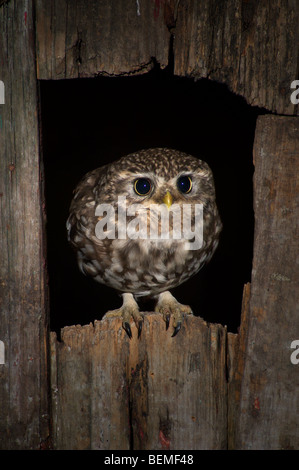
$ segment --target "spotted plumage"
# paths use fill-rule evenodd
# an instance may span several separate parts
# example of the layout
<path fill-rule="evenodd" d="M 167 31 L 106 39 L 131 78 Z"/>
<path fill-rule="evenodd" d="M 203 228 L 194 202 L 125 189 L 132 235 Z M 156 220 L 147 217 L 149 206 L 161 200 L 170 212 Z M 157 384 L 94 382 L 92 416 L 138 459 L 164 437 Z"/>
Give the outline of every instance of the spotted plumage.
<path fill-rule="evenodd" d="M 112 287 L 123 295 L 123 306 L 115 311 L 108 312 L 108 316 L 121 315 L 126 332 L 131 336 L 130 319 L 134 318 L 140 333 L 143 319 L 136 302 L 139 297 L 152 297 L 157 299 L 157 311 L 162 313 L 168 327 L 170 315 L 173 315 L 174 335 L 180 330 L 183 313 L 191 313 L 191 308 L 178 303 L 170 293 L 169 290 L 183 283 L 200 270 L 203 265 L 209 261 L 217 247 L 221 226 L 215 200 L 215 191 L 211 170 L 205 162 L 179 151 L 165 148 L 156 148 L 139 151 L 90 172 L 84 177 L 75 190 L 67 223 L 68 237 L 77 254 L 79 267 L 84 274 L 92 277 L 98 282 Z M 161 238 L 164 228 L 160 209 L 162 204 L 163 211 L 167 205 L 165 216 L 169 213 L 168 226 L 168 237 Z M 191 236 L 185 237 L 185 220 L 182 215 L 187 205 L 189 218 Z M 199 249 L 194 249 L 197 231 L 202 230 L 203 237 Z M 197 224 L 197 210 L 201 206 L 203 210 L 202 225 Z M 155 228 L 156 237 L 152 237 L 151 222 Z"/>

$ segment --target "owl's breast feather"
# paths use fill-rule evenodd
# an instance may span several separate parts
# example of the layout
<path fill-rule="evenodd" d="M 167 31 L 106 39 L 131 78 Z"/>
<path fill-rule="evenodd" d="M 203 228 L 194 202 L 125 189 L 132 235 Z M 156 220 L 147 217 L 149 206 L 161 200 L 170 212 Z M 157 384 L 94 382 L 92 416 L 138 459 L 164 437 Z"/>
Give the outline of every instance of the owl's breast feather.
<path fill-rule="evenodd" d="M 137 296 L 151 296 L 175 287 L 184 282 L 197 273 L 205 262 L 207 257 L 206 253 L 203 253 L 199 256 L 194 256 L 194 252 L 185 249 L 188 242 L 185 240 L 161 240 L 157 241 L 149 240 L 116 240 L 112 241 L 113 248 L 109 266 L 97 280 L 118 290 L 124 292 L 131 292 Z"/>

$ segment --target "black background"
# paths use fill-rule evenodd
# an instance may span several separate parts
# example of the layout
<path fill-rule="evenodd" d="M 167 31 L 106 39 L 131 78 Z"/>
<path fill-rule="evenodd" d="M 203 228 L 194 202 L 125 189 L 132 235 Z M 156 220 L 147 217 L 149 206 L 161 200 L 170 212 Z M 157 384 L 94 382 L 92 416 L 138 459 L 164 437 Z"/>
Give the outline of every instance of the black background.
<path fill-rule="evenodd" d="M 253 250 L 253 232 L 254 226 L 252 181 L 253 173 L 252 153 L 256 118 L 265 110 L 248 106 L 244 99 L 231 93 L 225 85 L 203 79 L 196 82 L 192 79 L 175 77 L 167 70 L 161 71 L 157 65 L 150 73 L 137 77 L 104 77 L 40 82 L 42 149 L 45 172 L 45 188 L 47 223 L 47 257 L 50 291 L 50 307 L 51 329 L 58 331 L 61 327 L 78 323 L 85 324 L 102 317 L 106 311 L 121 306 L 121 300 L 112 289 L 96 283 L 79 272 L 74 254 L 67 241 L 65 225 L 73 189 L 85 173 L 131 152 L 150 147 L 171 147 L 187 152 L 208 162 L 214 174 L 219 211 L 224 225 L 219 248 L 211 262 L 193 278 L 173 291 L 179 302 L 191 305 L 194 313 L 209 322 L 215 322 L 227 325 L 229 331 L 236 332 L 239 325 L 243 285 L 250 280 Z M 153 309 L 153 304 L 140 305 L 143 310 Z"/>

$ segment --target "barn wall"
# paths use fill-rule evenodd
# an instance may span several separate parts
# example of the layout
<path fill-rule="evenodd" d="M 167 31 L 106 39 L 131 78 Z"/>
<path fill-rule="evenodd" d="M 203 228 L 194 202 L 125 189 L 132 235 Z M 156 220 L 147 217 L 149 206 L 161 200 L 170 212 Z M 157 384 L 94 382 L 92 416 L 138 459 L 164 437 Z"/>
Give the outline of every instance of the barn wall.
<path fill-rule="evenodd" d="M 93 76 L 98 74 L 117 75 L 139 74 L 148 71 L 156 60 L 163 68 L 168 64 L 172 33 L 174 36 L 174 70 L 176 74 L 222 81 L 253 104 L 281 114 L 295 115 L 298 109 L 290 101 L 289 87 L 298 72 L 298 2 L 290 0 L 266 7 L 262 2 L 228 1 L 223 11 L 220 2 L 194 2 L 190 0 L 155 2 L 142 0 L 130 3 L 129 9 L 123 10 L 123 2 L 90 1 L 87 9 L 83 1 L 53 1 L 33 0 L 11 0 L 0 3 L 0 49 L 1 79 L 5 84 L 5 104 L 0 104 L 0 299 L 0 338 L 5 348 L 5 363 L 0 365 L 0 448 L 43 448 L 49 436 L 49 420 L 45 262 L 43 250 L 42 175 L 39 153 L 38 105 L 36 79 L 54 79 Z M 129 342 L 119 325 L 103 322 L 95 326 L 74 327 L 62 333 L 64 342 L 60 344 L 52 334 L 52 368 L 53 441 L 56 448 L 108 448 L 121 435 L 120 447 L 129 448 L 246 448 L 298 448 L 298 377 L 296 365 L 290 361 L 292 341 L 299 339 L 298 322 L 298 118 L 272 116 L 259 118 L 255 143 L 255 250 L 251 285 L 245 288 L 242 323 L 239 335 L 228 335 L 222 326 L 204 324 L 200 318 L 188 318 L 180 335 L 171 339 L 165 336 L 162 320 L 156 316 L 149 317 L 140 342 Z M 78 416 L 82 417 L 81 434 L 73 433 Z M 84 407 L 77 407 L 76 397 L 91 408 L 83 415 Z M 192 438 L 181 443 L 181 429 Z M 110 415 L 115 404 L 123 413 Z M 102 387 L 106 378 L 113 389 Z M 181 396 L 189 406 L 181 409 Z"/>

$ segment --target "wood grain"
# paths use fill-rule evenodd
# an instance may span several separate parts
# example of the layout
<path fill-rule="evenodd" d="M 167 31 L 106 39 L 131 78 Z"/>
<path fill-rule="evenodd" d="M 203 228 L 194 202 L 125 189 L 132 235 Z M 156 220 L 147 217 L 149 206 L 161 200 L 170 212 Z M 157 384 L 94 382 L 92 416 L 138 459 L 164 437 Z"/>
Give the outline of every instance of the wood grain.
<path fill-rule="evenodd" d="M 47 328 L 45 304 L 46 287 L 45 282 L 45 264 L 43 256 L 43 221 L 41 209 L 41 170 L 39 160 L 39 143 L 37 93 L 34 48 L 34 25 L 32 13 L 32 0 L 16 1 L 12 0 L 0 7 L 0 50 L 1 78 L 5 85 L 5 105 L 0 105 L 0 265 L 0 338 L 5 347 L 5 364 L 0 366 L 0 448 L 8 449 L 39 448 L 49 436 L 49 427 L 47 357 Z"/>
<path fill-rule="evenodd" d="M 151 70 L 154 64 L 153 57 L 163 69 L 167 64 L 170 34 L 164 19 L 164 7 L 156 9 L 155 2 L 149 1 L 112 2 L 108 0 L 74 0 L 70 3 L 66 0 L 54 0 L 48 1 L 36 0 L 36 34 L 38 79 L 59 79 L 68 78 L 91 77 L 98 75 L 136 75 Z"/>
<path fill-rule="evenodd" d="M 299 3 L 295 0 L 278 0 L 271 3 L 254 0 L 231 0 L 222 2 L 211 0 L 204 2 L 198 2 L 190 0 L 181 0 L 179 4 L 175 35 L 174 49 L 175 63 L 175 74 L 182 76 L 190 76 L 196 79 L 207 78 L 224 83 L 234 92 L 243 96 L 250 105 L 263 107 L 276 113 L 293 115 L 297 113 L 299 109 L 290 100 L 292 90 L 290 88 L 292 81 L 298 77 L 299 37 Z"/>

